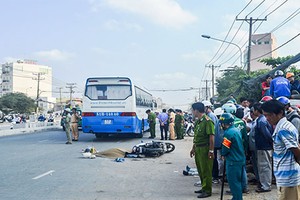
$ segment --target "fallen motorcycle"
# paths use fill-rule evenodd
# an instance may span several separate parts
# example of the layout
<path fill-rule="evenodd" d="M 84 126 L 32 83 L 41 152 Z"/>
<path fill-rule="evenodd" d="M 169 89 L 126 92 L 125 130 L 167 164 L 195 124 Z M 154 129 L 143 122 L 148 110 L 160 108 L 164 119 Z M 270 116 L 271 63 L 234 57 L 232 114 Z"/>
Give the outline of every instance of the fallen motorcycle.
<path fill-rule="evenodd" d="M 162 142 L 152 141 L 151 142 L 141 143 L 137 145 L 134 146 L 131 153 L 127 153 L 126 152 L 125 157 L 158 157 L 164 154 L 164 153 L 168 153 L 174 151 L 175 147 L 175 145 L 171 143 L 166 142 Z"/>

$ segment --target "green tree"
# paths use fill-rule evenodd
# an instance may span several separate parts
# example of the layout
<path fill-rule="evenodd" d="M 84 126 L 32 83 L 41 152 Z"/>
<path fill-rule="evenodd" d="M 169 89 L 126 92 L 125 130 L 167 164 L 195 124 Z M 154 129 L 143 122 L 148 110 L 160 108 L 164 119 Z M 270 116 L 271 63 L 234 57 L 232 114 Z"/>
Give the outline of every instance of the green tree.
<path fill-rule="evenodd" d="M 257 82 L 254 86 L 252 86 L 245 84 L 245 81 L 249 80 L 252 78 L 262 74 L 266 72 L 268 70 L 260 70 L 252 72 L 248 75 L 247 75 L 243 69 L 236 67 L 234 69 L 226 71 L 221 78 L 220 78 L 216 80 L 217 84 L 217 89 L 218 95 L 219 93 L 218 99 L 222 104 L 226 102 L 229 98 L 231 94 L 232 95 L 236 98 L 237 101 L 240 97 L 245 97 L 259 101 L 261 97 L 261 82 Z"/>
<path fill-rule="evenodd" d="M 248 75 L 245 74 L 244 70 L 240 69 L 241 68 L 236 67 L 232 70 L 225 72 L 221 78 L 217 79 L 217 90 L 219 95 L 218 99 L 221 103 L 225 103 L 229 99 L 230 95 L 234 95 L 237 100 L 241 97 L 246 97 L 258 101 L 261 99 L 261 83 L 264 81 L 267 74 L 274 74 L 275 70 L 280 70 L 284 71 L 286 70 L 294 72 L 296 77 L 299 77 L 300 71 L 295 68 L 295 67 L 291 65 L 300 61 L 300 53 L 296 54 L 298 55 L 278 58 L 272 58 L 262 59 L 261 62 L 263 62 L 270 66 L 276 67 L 269 70 L 260 70 L 252 72 Z"/>
<path fill-rule="evenodd" d="M 273 69 L 279 66 L 286 61 L 292 58 L 294 56 L 288 56 L 284 57 L 270 58 L 264 58 L 259 60 L 259 62 L 266 64 L 267 66 L 271 66 L 272 70 Z"/>
<path fill-rule="evenodd" d="M 12 110 L 18 113 L 29 113 L 34 112 L 35 108 L 35 104 L 34 100 L 26 96 L 25 94 L 21 93 L 8 93 L 10 94 L 6 94 L 0 98 L 0 109 L 6 111 Z"/>

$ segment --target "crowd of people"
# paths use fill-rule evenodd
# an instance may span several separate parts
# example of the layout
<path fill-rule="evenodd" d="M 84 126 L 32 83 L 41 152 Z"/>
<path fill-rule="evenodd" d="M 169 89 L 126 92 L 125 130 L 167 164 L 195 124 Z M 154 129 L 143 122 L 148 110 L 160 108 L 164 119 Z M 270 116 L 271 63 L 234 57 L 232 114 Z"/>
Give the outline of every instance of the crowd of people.
<path fill-rule="evenodd" d="M 227 179 L 230 190 L 225 192 L 231 194 L 233 200 L 239 200 L 243 199 L 243 193 L 249 193 L 248 182 L 251 182 L 257 186 L 255 191 L 258 193 L 270 192 L 272 188 L 272 183 L 276 183 L 278 194 L 278 199 L 283 200 L 296 200 L 300 199 L 300 152 L 299 143 L 300 119 L 298 107 L 293 107 L 290 103 L 290 98 L 292 94 L 298 94 L 300 91 L 300 82 L 294 79 L 294 74 L 290 72 L 286 73 L 286 77 L 281 70 L 277 70 L 274 75 L 274 80 L 271 75 L 266 76 L 266 81 L 262 83 L 262 98 L 256 101 L 241 97 L 238 103 L 233 95 L 221 108 L 214 109 L 213 105 L 208 101 L 197 102 L 192 105 L 192 113 L 195 121 L 193 145 L 189 156 L 194 157 L 202 188 L 194 192 L 198 194 L 197 198 L 204 198 L 212 196 L 212 184 L 221 182 Z M 150 125 L 150 138 L 155 138 L 155 128 L 156 118 L 158 119 L 161 132 L 161 140 L 166 140 L 183 139 L 184 114 L 181 110 L 163 109 L 161 113 L 157 115 L 149 110 L 147 112 Z M 246 165 L 251 165 L 254 173 L 254 178 L 248 181 Z"/>
<path fill-rule="evenodd" d="M 246 166 L 247 163 L 252 165 L 255 178 L 250 181 L 257 185 L 256 193 L 271 192 L 272 181 L 275 180 L 278 190 L 279 199 L 300 199 L 300 168 L 299 129 L 294 124 L 299 125 L 300 120 L 298 113 L 290 104 L 288 98 L 282 96 L 276 99 L 271 98 L 263 98 L 261 101 L 250 104 L 248 100 L 244 98 L 240 98 L 240 104 L 236 104 L 232 101 L 226 102 L 222 107 L 223 114 L 214 115 L 212 106 L 207 106 L 205 101 L 192 104 L 192 113 L 197 119 L 195 123 L 193 146 L 190 152 L 190 156 L 195 157 L 195 161 L 202 185 L 202 189 L 194 192 L 199 194 L 197 198 L 203 198 L 211 196 L 212 192 L 212 183 L 218 183 L 225 174 L 231 191 L 225 191 L 233 195 L 233 199 L 242 199 L 242 193 L 249 193 Z M 292 113 L 297 116 L 292 119 L 288 117 Z M 224 166 L 227 172 L 224 174 Z"/>
<path fill-rule="evenodd" d="M 284 78 L 284 72 L 280 70 L 276 70 L 274 74 L 274 79 L 269 73 L 265 78 L 265 82 L 264 80 L 261 84 L 262 92 L 262 96 L 271 96 L 275 98 L 282 96 L 288 97 L 289 98 L 293 95 L 299 95 L 300 93 L 300 81 L 295 79 L 295 74 L 292 72 L 287 72 Z"/>
<path fill-rule="evenodd" d="M 275 182 L 278 190 L 278 198 L 281 200 L 300 200 L 300 153 L 299 142 L 300 120 L 298 108 L 290 105 L 290 96 L 298 92 L 299 85 L 299 81 L 295 81 L 293 73 L 288 72 L 285 79 L 283 71 L 276 70 L 274 80 L 269 74 L 266 78 L 266 82 L 262 83 L 262 98 L 257 102 L 244 98 L 239 98 L 239 105 L 233 96 L 221 107 L 221 113 L 219 112 L 214 114 L 212 106 L 205 101 L 194 103 L 192 107 L 193 116 L 197 119 L 195 123 L 193 146 L 190 152 L 190 156 L 195 157 L 195 161 L 202 185 L 202 189 L 194 192 L 198 194 L 198 198 L 204 198 L 212 195 L 212 183 L 217 183 L 226 177 L 229 185 L 230 191 L 225 192 L 232 194 L 234 200 L 239 200 L 243 198 L 243 193 L 249 193 L 246 164 L 252 165 L 253 171 L 255 178 L 250 181 L 257 185 L 256 193 L 270 192 L 272 183 Z"/>
<path fill-rule="evenodd" d="M 162 109 L 161 113 L 157 114 L 151 111 L 150 109 L 145 112 L 148 114 L 148 121 L 150 128 L 150 137 L 148 138 L 152 139 L 156 138 L 155 128 L 156 124 L 156 119 L 158 119 L 160 129 L 161 133 L 161 140 L 176 140 L 174 139 L 180 140 L 184 138 L 184 122 L 185 120 L 183 111 L 179 109 L 175 109 L 169 108 L 168 113 L 166 109 Z"/>

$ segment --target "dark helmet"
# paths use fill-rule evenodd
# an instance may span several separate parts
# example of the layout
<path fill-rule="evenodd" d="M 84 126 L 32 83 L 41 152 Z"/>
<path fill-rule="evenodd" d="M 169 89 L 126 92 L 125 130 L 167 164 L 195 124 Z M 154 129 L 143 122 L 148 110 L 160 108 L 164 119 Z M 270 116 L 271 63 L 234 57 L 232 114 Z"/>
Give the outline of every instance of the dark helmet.
<path fill-rule="evenodd" d="M 221 124 L 227 124 L 231 125 L 234 121 L 234 118 L 232 114 L 229 113 L 225 113 L 221 115 L 219 121 Z"/>
<path fill-rule="evenodd" d="M 283 96 L 279 97 L 275 100 L 277 100 L 283 104 L 286 105 L 290 103 L 290 101 L 287 97 Z"/>
<path fill-rule="evenodd" d="M 260 101 L 260 103 L 265 103 L 263 102 L 269 101 L 273 99 L 271 96 L 264 96 Z"/>

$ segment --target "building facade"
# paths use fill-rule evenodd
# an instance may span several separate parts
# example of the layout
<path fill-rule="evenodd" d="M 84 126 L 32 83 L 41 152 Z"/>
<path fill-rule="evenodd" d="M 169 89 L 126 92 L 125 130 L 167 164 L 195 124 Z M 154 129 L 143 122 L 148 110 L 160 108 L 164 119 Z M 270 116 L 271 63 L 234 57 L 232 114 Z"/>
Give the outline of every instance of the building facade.
<path fill-rule="evenodd" d="M 2 81 L 0 89 L 0 97 L 8 93 L 13 93 L 18 92 L 23 93 L 28 96 L 35 100 L 38 99 L 40 110 L 45 111 L 52 110 L 55 99 L 52 96 L 52 68 L 48 66 L 42 65 L 37 64 L 36 61 L 28 60 L 17 60 L 19 61 L 8 63 L 2 64 L 2 72 L 1 77 Z"/>
<path fill-rule="evenodd" d="M 254 34 L 253 33 L 251 42 L 252 40 L 250 59 L 250 67 L 251 71 L 254 71 L 262 69 L 271 69 L 271 67 L 266 65 L 263 63 L 259 62 L 260 59 L 267 58 L 275 58 L 278 56 L 276 51 L 272 51 L 277 47 L 277 44 L 276 39 L 274 35 L 270 33 L 266 33 L 264 34 Z"/>

